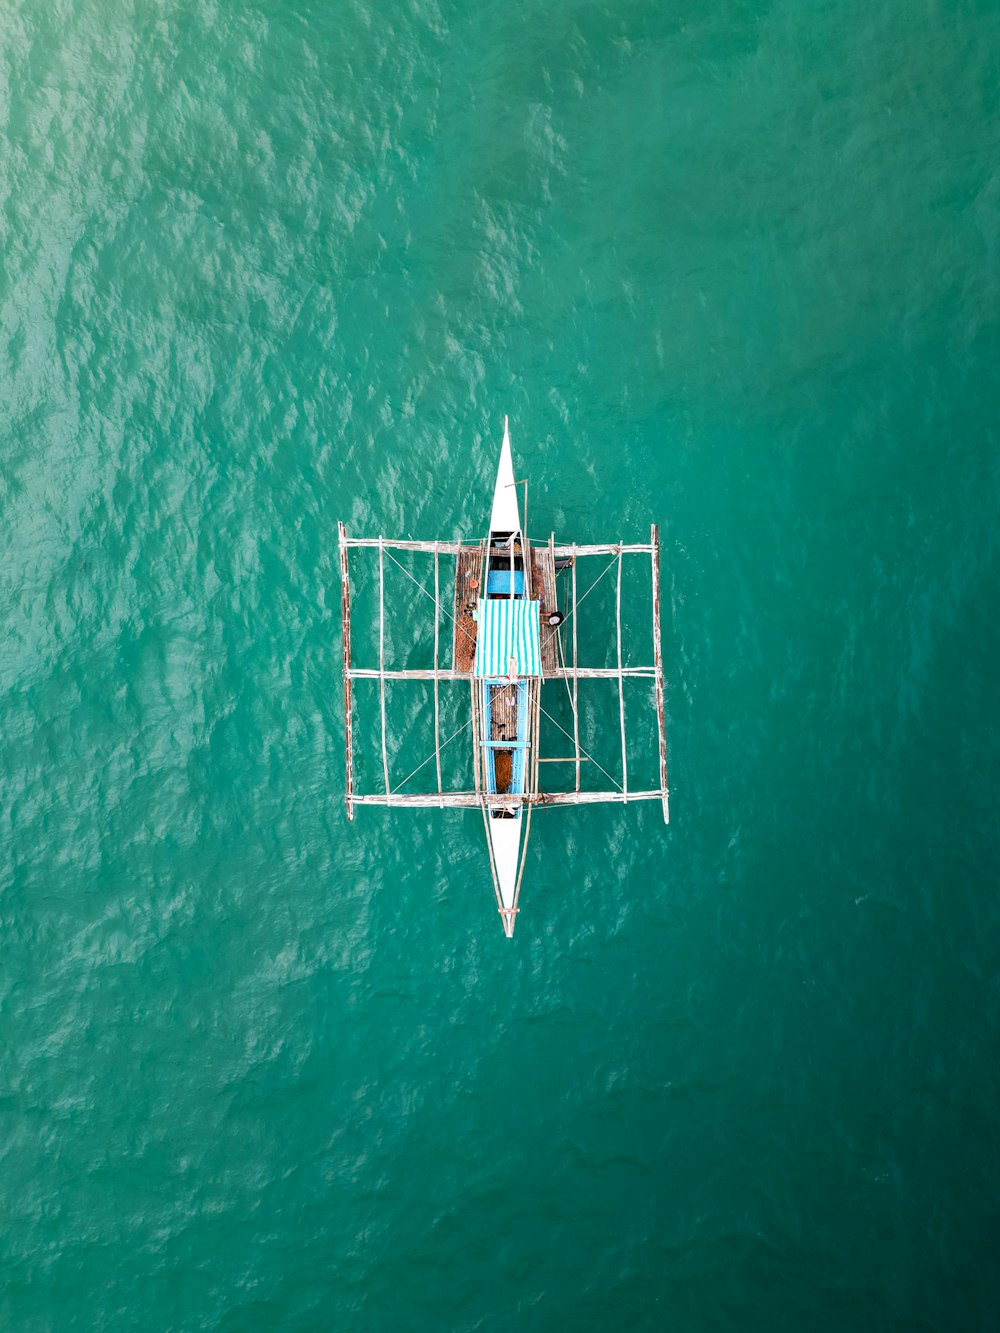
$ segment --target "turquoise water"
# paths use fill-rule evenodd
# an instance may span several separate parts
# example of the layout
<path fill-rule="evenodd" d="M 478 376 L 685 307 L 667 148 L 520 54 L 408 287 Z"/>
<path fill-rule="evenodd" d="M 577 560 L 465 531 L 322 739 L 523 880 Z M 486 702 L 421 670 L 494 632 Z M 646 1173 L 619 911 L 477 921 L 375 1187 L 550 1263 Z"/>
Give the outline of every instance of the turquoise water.
<path fill-rule="evenodd" d="M 0 1321 L 7 1330 L 643 1329 L 978 1330 L 1000 1328 L 997 807 L 1000 10 L 991 2 L 816 0 L 498 5 L 119 0 L 0 0 L 0 420 L 0 773 Z M 503 940 L 475 812 L 344 815 L 336 529 L 445 537 L 480 532 L 505 412 L 536 533 L 585 542 L 662 534 L 671 826 L 654 806 L 545 811 L 533 827 L 517 933 Z M 398 570 L 388 639 L 395 661 L 427 650 Z M 419 750 L 427 696 L 394 697 L 393 765 Z M 641 628 L 642 588 L 626 594 L 626 625 Z M 372 786 L 381 761 L 369 744 L 358 765 Z"/>

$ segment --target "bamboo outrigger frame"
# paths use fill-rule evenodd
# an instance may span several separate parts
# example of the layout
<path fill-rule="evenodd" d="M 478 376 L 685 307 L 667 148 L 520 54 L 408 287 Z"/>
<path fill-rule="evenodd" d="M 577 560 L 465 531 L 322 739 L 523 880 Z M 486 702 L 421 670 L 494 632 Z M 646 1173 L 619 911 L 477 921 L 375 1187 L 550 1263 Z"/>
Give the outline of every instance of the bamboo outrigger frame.
<path fill-rule="evenodd" d="M 492 878 L 506 934 L 513 932 L 532 810 L 547 807 L 660 800 L 664 822 L 669 822 L 663 667 L 662 663 L 659 531 L 653 523 L 648 543 L 557 544 L 551 535 L 546 542 L 532 542 L 516 528 L 500 546 L 493 535 L 483 540 L 424 541 L 350 536 L 339 522 L 345 733 L 345 803 L 349 821 L 358 806 L 422 809 L 480 808 L 485 822 Z M 499 598 L 513 601 L 515 584 L 543 593 L 533 605 L 541 608 L 541 675 L 518 675 L 512 657 L 509 675 L 483 681 L 461 636 L 475 640 L 476 624 L 462 613 L 472 589 L 487 592 L 486 574 L 506 579 L 509 554 L 509 592 Z M 385 558 L 398 562 L 392 552 L 416 553 L 433 557 L 433 592 L 399 565 L 434 603 L 433 667 L 396 669 L 386 665 L 385 600 Z M 391 779 L 386 717 L 386 683 L 396 681 L 427 682 L 433 686 L 433 754 L 394 786 Z M 580 744 L 579 683 L 582 679 L 616 681 L 621 758 L 621 782 L 607 774 L 617 790 L 586 791 L 581 785 L 582 762 L 606 772 Z M 350 551 L 369 548 L 378 552 L 378 667 L 355 666 L 352 660 Z M 625 681 L 649 680 L 657 728 L 659 785 L 652 789 L 629 788 Z M 625 557 L 644 557 L 650 560 L 653 663 L 641 666 L 625 665 L 622 630 L 622 582 Z M 615 567 L 615 665 L 602 668 L 579 664 L 578 609 L 590 590 Z M 358 793 L 354 773 L 354 682 L 378 682 L 382 791 Z M 565 682 L 573 720 L 572 733 L 555 723 L 572 744 L 572 755 L 540 756 L 538 741 L 545 680 Z M 474 789 L 450 791 L 443 781 L 441 755 L 446 746 L 468 726 L 472 726 Z M 441 742 L 440 685 L 460 681 L 470 682 L 472 691 L 470 720 Z M 556 762 L 573 766 L 573 791 L 539 791 L 539 764 Z M 523 751 L 521 790 L 504 790 L 496 780 L 497 750 L 510 757 Z M 509 866 L 498 865 L 498 832 L 512 831 L 503 821 L 518 821 L 518 839 L 523 831 L 514 880 Z M 581 557 L 613 557 L 582 596 L 578 596 L 577 565 Z M 460 615 L 452 615 L 441 599 L 441 556 L 456 558 L 454 604 Z M 569 609 L 558 625 L 551 627 L 546 618 L 557 609 L 556 573 L 569 570 Z M 436 791 L 422 793 L 400 790 L 433 757 Z M 442 612 L 455 623 L 452 666 L 441 665 L 440 625 Z M 497 708 L 509 719 L 523 715 L 524 742 L 505 732 L 497 739 Z M 570 661 L 566 663 L 561 626 L 571 620 Z"/>

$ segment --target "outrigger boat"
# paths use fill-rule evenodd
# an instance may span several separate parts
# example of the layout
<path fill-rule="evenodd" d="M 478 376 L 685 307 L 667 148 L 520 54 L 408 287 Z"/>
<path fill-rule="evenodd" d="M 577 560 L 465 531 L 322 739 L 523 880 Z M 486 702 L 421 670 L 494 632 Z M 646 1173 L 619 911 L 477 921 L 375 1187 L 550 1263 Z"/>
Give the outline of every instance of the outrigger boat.
<path fill-rule="evenodd" d="M 483 803 L 494 882 L 505 932 L 509 938 L 513 933 L 520 877 L 522 832 L 531 817 L 524 818 L 524 796 L 537 791 L 538 694 L 542 672 L 540 645 L 540 602 L 530 599 L 530 547 L 523 537 L 513 468 L 507 418 L 490 517 L 486 559 L 485 597 L 478 603 L 475 666 L 477 697 L 474 702 L 474 764 L 481 759 Z"/>
<path fill-rule="evenodd" d="M 513 936 L 532 810 L 537 806 L 661 800 L 664 822 L 669 820 L 660 621 L 658 528 L 652 525 L 649 544 L 577 545 L 557 546 L 554 539 L 533 544 L 524 533 L 513 466 L 508 424 L 506 419 L 486 538 L 475 542 L 394 540 L 350 537 L 340 523 L 347 816 L 353 820 L 355 806 L 481 808 L 496 899 L 506 937 Z M 391 553 L 396 550 L 434 555 L 434 666 L 426 669 L 385 669 L 384 562 L 387 556 L 429 596 L 433 595 Z M 391 783 L 386 738 L 386 681 L 425 681 L 433 684 L 435 753 L 397 785 Z M 597 763 L 579 742 L 578 686 L 581 679 L 617 679 L 622 781 L 606 773 L 616 790 L 592 791 L 581 788 L 581 762 Z M 379 669 L 352 666 L 349 548 L 378 548 Z M 651 790 L 629 790 L 624 685 L 629 677 L 649 678 L 657 717 L 659 786 Z M 471 682 L 470 718 L 459 731 L 472 727 L 474 791 L 447 790 L 442 781 L 441 752 L 458 732 L 441 745 L 439 684 L 459 680 Z M 650 667 L 623 666 L 621 611 L 623 558 L 634 554 L 649 557 L 651 564 L 651 621 L 654 661 Z M 578 606 L 610 569 L 617 568 L 616 611 L 617 666 L 585 667 L 578 665 Z M 379 681 L 383 791 L 364 794 L 354 791 L 353 683 L 360 680 Z M 556 724 L 574 744 L 573 757 L 544 759 L 539 753 L 541 693 L 545 680 L 565 681 L 573 719 L 573 734 Z M 440 666 L 440 557 L 455 557 L 453 644 L 451 669 Z M 574 765 L 575 790 L 542 793 L 537 778 L 541 761 Z M 577 563 L 592 555 L 613 557 L 583 595 L 577 598 Z M 432 758 L 436 763 L 437 791 L 422 793 L 401 790 Z M 556 574 L 569 570 L 569 614 L 559 609 Z M 563 635 L 571 629 L 571 664 L 567 663 Z"/>

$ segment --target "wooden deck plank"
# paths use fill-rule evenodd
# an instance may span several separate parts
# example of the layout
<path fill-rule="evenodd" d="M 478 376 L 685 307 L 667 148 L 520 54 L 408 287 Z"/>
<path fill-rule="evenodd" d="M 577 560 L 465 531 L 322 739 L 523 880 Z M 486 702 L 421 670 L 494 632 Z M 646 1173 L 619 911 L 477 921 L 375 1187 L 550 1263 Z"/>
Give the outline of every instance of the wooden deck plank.
<path fill-rule="evenodd" d="M 533 547 L 531 554 L 532 572 L 532 596 L 541 603 L 540 643 L 543 675 L 558 670 L 558 628 L 551 628 L 546 623 L 547 613 L 558 609 L 555 566 L 551 547 Z"/>
<path fill-rule="evenodd" d="M 480 579 L 482 554 L 480 547 L 462 549 L 457 555 L 454 606 L 453 653 L 453 669 L 464 674 L 471 674 L 474 663 L 476 635 L 476 623 L 472 615 L 480 590 L 472 585 Z"/>

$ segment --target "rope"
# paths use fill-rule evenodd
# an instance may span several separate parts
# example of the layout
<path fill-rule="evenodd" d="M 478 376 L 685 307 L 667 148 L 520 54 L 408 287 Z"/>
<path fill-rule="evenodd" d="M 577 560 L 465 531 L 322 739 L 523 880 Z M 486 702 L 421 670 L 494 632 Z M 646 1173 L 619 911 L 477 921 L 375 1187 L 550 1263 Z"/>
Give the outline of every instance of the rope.
<path fill-rule="evenodd" d="M 455 738 L 472 724 L 472 716 L 429 755 L 397 785 L 392 790 L 392 794 L 396 794 L 410 779 L 433 759 Z"/>
<path fill-rule="evenodd" d="M 391 794 L 395 794 L 418 772 L 440 753 L 453 740 L 471 725 L 473 721 L 473 714 L 469 719 L 453 733 L 399 783 L 393 788 Z M 516 682 L 509 682 L 503 685 L 494 699 L 498 698 Z"/>
<path fill-rule="evenodd" d="M 617 787 L 620 792 L 624 790 L 614 777 L 605 770 L 593 756 L 588 753 L 582 745 L 580 745 L 580 751 L 590 762 L 594 763 L 599 770 Z M 568 739 L 573 741 L 573 737 L 539 704 L 540 712 L 546 716 Z"/>
<path fill-rule="evenodd" d="M 563 623 L 568 623 L 585 598 L 589 595 L 601 580 L 617 563 L 621 557 L 621 551 L 613 557 L 611 561 L 598 576 L 582 596 L 577 599 L 576 608 L 572 609 Z"/>

